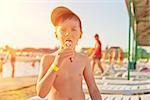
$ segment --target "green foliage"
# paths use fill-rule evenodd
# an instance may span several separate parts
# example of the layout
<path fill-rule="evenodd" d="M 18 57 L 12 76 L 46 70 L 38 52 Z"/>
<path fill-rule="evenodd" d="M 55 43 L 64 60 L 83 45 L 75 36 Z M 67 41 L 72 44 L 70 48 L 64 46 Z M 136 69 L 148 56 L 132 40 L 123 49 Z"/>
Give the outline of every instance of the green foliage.
<path fill-rule="evenodd" d="M 149 52 L 142 48 L 138 48 L 138 59 L 150 59 L 150 52 Z M 124 58 L 127 58 L 128 56 L 128 52 L 124 52 Z"/>
<path fill-rule="evenodd" d="M 141 48 L 138 48 L 138 59 L 146 59 L 150 58 L 150 53 L 148 53 L 145 49 Z"/>

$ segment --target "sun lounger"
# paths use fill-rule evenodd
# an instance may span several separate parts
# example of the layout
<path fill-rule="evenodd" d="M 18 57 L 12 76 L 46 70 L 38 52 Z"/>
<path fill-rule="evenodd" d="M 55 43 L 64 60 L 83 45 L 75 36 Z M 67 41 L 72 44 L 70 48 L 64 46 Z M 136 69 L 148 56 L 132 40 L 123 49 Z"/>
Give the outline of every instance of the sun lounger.
<path fill-rule="evenodd" d="M 96 82 L 98 87 L 101 92 L 101 93 L 110 94 L 123 94 L 127 95 L 132 94 L 139 94 L 150 93 L 150 80 L 141 81 L 137 81 L 121 80 L 110 80 L 106 79 L 100 80 L 101 79 L 96 79 Z M 88 93 L 88 90 L 86 85 L 84 81 L 83 84 L 83 89 L 85 93 Z"/>
<path fill-rule="evenodd" d="M 136 79 L 150 79 L 150 72 L 130 72 L 130 77 L 132 77 Z M 128 73 L 126 72 L 121 76 L 124 78 L 128 76 Z"/>
<path fill-rule="evenodd" d="M 26 99 L 29 100 L 48 100 L 48 97 L 46 97 L 43 99 L 38 96 L 33 96 L 33 97 Z"/>
<path fill-rule="evenodd" d="M 146 94 L 148 95 L 142 95 L 140 96 L 141 100 L 149 100 L 150 98 L 150 94 Z"/>
<path fill-rule="evenodd" d="M 141 97 L 139 95 L 111 95 L 111 94 L 101 94 L 102 97 L 102 100 L 140 100 Z M 90 98 L 90 96 L 88 96 L 88 98 L 86 98 L 86 100 L 93 100 Z M 144 99 L 141 99 L 141 100 L 146 100 L 145 98 Z M 147 99 L 147 100 L 149 100 Z"/>

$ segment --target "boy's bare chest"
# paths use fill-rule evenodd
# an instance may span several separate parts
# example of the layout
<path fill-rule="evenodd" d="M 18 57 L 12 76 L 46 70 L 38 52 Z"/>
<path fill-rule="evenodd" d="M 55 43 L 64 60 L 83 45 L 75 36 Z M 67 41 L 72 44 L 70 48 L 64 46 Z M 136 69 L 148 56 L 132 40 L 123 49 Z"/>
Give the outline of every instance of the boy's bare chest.
<path fill-rule="evenodd" d="M 62 75 L 64 77 L 76 77 L 74 76 L 78 75 L 76 76 L 81 75 L 83 74 L 84 67 L 84 63 L 83 62 L 78 60 L 73 60 L 71 63 L 70 60 L 68 60 L 64 61 L 64 63 L 62 65 L 58 74 L 60 77 Z"/>

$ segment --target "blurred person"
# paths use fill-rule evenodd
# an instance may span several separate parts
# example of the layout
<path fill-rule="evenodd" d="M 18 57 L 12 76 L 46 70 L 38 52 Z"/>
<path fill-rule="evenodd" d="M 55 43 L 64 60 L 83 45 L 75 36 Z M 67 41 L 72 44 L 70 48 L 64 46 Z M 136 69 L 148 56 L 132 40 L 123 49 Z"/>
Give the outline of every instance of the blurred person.
<path fill-rule="evenodd" d="M 10 60 L 12 71 L 11 77 L 14 78 L 15 72 L 15 66 L 16 58 L 16 54 L 15 50 L 7 45 L 6 44 L 5 48 L 8 54 L 8 56 Z"/>
<path fill-rule="evenodd" d="M 105 72 L 104 71 L 104 70 L 101 64 L 102 52 L 102 46 L 101 42 L 99 38 L 99 35 L 97 33 L 94 35 L 95 41 L 95 46 L 93 52 L 90 57 L 91 59 L 92 57 L 92 70 L 94 73 L 95 66 L 97 63 L 99 70 L 100 68 L 101 73 Z"/>
<path fill-rule="evenodd" d="M 3 66 L 6 62 L 6 56 L 3 51 L 3 49 L 0 49 L 0 77 L 2 77 L 3 70 Z"/>

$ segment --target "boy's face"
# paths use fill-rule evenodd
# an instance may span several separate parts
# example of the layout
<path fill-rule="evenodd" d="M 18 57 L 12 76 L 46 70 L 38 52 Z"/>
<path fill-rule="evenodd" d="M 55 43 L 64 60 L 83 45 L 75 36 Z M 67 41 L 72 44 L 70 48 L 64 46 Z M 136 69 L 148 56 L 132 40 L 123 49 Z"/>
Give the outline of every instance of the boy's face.
<path fill-rule="evenodd" d="M 58 40 L 59 38 L 61 45 L 61 47 L 64 47 L 65 49 L 66 45 L 65 43 L 68 42 L 71 44 L 70 47 L 71 48 L 75 48 L 76 44 L 77 44 L 78 40 L 81 36 L 81 30 L 79 25 L 79 21 L 77 19 L 73 18 L 69 19 L 67 19 L 63 22 L 58 24 L 60 25 L 56 26 L 56 35 Z"/>

